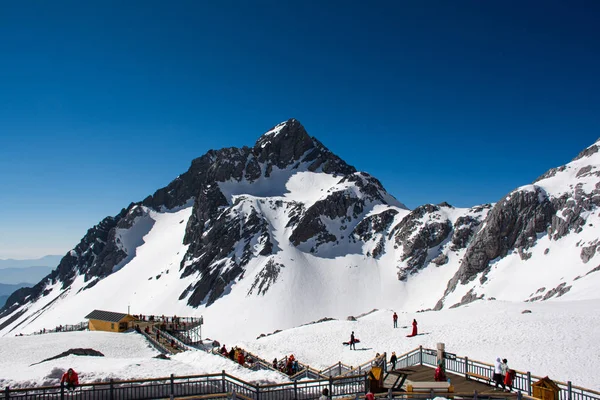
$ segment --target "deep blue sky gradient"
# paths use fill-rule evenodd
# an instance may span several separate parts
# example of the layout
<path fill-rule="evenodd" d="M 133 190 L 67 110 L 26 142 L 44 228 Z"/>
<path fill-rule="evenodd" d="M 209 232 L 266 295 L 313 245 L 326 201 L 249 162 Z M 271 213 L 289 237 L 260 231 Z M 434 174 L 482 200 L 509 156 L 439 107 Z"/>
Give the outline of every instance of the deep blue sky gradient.
<path fill-rule="evenodd" d="M 162 187 L 188 168 L 191 160 L 209 149 L 253 144 L 260 134 L 281 121 L 295 116 L 317 138 L 349 163 L 378 177 L 390 192 L 410 207 L 444 201 L 462 207 L 496 201 L 511 189 L 530 182 L 549 168 L 566 163 L 600 136 L 600 3 L 595 1 L 377 1 L 236 1 L 109 1 L 3 2 L 0 8 L 0 258 L 22 258 L 64 252 L 73 247 L 93 224 Z"/>

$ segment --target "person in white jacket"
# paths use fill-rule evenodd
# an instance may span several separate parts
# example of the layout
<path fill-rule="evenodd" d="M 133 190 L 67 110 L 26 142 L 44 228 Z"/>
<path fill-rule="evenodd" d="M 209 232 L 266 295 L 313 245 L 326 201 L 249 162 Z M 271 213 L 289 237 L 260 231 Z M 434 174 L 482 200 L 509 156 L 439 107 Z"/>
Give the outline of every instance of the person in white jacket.
<path fill-rule="evenodd" d="M 494 372 L 493 379 L 495 383 L 495 388 L 498 388 L 499 384 L 504 389 L 505 389 L 503 380 L 502 369 L 502 365 L 501 358 L 499 357 L 498 356 L 494 365 Z"/>

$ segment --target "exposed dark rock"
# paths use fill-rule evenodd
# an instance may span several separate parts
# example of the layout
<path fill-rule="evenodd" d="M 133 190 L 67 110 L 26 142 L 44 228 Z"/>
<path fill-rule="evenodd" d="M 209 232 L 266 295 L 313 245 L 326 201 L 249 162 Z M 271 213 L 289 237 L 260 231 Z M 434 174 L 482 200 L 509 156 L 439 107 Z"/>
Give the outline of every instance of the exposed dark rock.
<path fill-rule="evenodd" d="M 586 276 L 592 273 L 600 271 L 600 265 L 587 272 L 585 276 Z M 1 326 L 0 328 L 1 330 Z"/>
<path fill-rule="evenodd" d="M 452 230 L 452 224 L 448 219 L 439 220 L 437 213 L 441 207 L 429 204 L 417 208 L 404 217 L 392 231 L 392 235 L 395 231 L 395 244 L 402 247 L 403 251 L 400 261 L 405 262 L 406 267 L 400 268 L 398 274 L 399 280 L 406 280 L 408 275 L 415 273 L 423 268 L 428 257 L 430 249 L 434 248 L 439 245 L 448 238 Z M 428 218 L 424 218 L 427 214 Z"/>
<path fill-rule="evenodd" d="M 438 266 L 440 266 L 445 264 L 448 262 L 449 258 L 446 254 L 441 254 L 439 255 L 431 261 L 434 264 Z"/>
<path fill-rule="evenodd" d="M 372 239 L 374 235 L 386 231 L 390 226 L 398 212 L 396 209 L 389 209 L 380 213 L 372 215 L 363 219 L 362 221 L 358 223 L 352 233 L 356 238 L 366 242 Z"/>
<path fill-rule="evenodd" d="M 159 354 L 153 357 L 153 358 L 165 360 L 170 360 L 170 356 L 169 358 L 167 355 L 160 353 L 162 354 Z"/>
<path fill-rule="evenodd" d="M 550 224 L 555 213 L 555 209 L 542 190 L 536 187 L 534 191 L 524 190 L 515 191 L 494 206 L 486 219 L 485 227 L 478 232 L 469 245 L 459 270 L 449 282 L 446 294 L 454 290 L 458 283 L 464 284 L 474 279 L 476 275 L 487 270 L 490 261 L 498 257 L 505 257 L 509 251 L 521 247 L 525 250 L 534 244 L 539 233 L 544 233 Z"/>
<path fill-rule="evenodd" d="M 85 356 L 104 357 L 104 354 L 100 352 L 90 348 L 74 348 L 59 354 L 59 355 L 45 359 L 37 363 L 31 364 L 31 366 L 34 365 L 41 364 L 41 363 L 61 358 L 66 357 L 70 355 Z"/>
<path fill-rule="evenodd" d="M 586 263 L 596 254 L 596 250 L 597 244 L 595 240 L 591 245 L 583 247 L 582 247 L 581 251 L 580 256 L 583 262 Z"/>
<path fill-rule="evenodd" d="M 308 323 L 300 325 L 303 326 L 314 325 L 314 324 L 326 322 L 330 321 L 334 321 L 336 320 L 335 318 L 325 317 L 316 321 L 312 321 Z"/>
<path fill-rule="evenodd" d="M 348 316 L 347 319 L 347 321 L 356 321 L 357 319 L 353 316 Z"/>
<path fill-rule="evenodd" d="M 524 310 L 520 313 L 524 314 L 528 314 L 533 312 L 532 311 L 527 309 Z"/>
<path fill-rule="evenodd" d="M 555 296 L 556 294 L 556 297 L 560 297 L 571 290 L 571 286 L 566 286 L 566 282 L 565 284 L 564 282 L 560 284 L 555 288 L 550 290 L 544 295 L 542 300 L 547 300 Z"/>
<path fill-rule="evenodd" d="M 474 290 L 475 289 L 470 289 L 468 293 L 467 293 L 462 297 L 460 302 L 453 305 L 449 308 L 456 308 L 461 306 L 483 298 L 483 295 L 481 295 L 477 296 Z"/>
<path fill-rule="evenodd" d="M 254 290 L 257 289 L 257 295 L 264 295 L 273 284 L 275 284 L 282 268 L 286 267 L 282 264 L 276 263 L 271 257 L 267 262 L 264 268 L 257 274 L 253 283 L 251 287 L 248 292 L 248 295 L 252 295 Z"/>

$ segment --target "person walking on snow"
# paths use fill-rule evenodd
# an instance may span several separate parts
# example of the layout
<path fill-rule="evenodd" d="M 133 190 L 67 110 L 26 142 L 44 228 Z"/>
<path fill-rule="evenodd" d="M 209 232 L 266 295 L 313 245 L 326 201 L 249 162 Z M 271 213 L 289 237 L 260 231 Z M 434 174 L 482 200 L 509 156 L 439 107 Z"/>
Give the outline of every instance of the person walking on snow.
<path fill-rule="evenodd" d="M 355 338 L 354 331 L 352 331 L 350 341 L 350 347 L 351 351 L 352 349 L 356 350 L 355 343 Z"/>
<path fill-rule="evenodd" d="M 390 362 L 392 365 L 392 370 L 395 370 L 396 368 L 397 357 L 395 352 L 392 352 L 391 359 L 390 357 Z"/>
<path fill-rule="evenodd" d="M 496 390 L 499 386 L 499 385 L 503 387 L 504 390 L 504 383 L 502 379 L 502 363 L 500 357 L 497 357 L 497 358 L 494 365 L 494 369 L 493 380 L 495 384 L 495 386 Z"/>
<path fill-rule="evenodd" d="M 393 322 L 394 328 L 398 328 L 397 327 L 398 316 L 396 312 L 394 312 L 393 317 Z"/>

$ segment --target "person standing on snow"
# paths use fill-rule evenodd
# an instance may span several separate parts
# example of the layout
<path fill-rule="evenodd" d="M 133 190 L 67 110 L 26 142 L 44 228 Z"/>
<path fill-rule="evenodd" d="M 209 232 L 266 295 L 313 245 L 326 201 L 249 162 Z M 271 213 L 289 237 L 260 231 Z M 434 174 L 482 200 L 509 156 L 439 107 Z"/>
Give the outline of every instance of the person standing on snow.
<path fill-rule="evenodd" d="M 417 323 L 416 319 L 413 319 L 412 325 L 413 327 L 412 332 L 409 336 L 408 334 L 407 337 L 413 337 L 417 335 Z"/>
<path fill-rule="evenodd" d="M 356 350 L 355 343 L 356 343 L 355 341 L 356 339 L 355 338 L 354 331 L 352 331 L 350 341 L 350 347 L 351 351 L 352 349 Z"/>
<path fill-rule="evenodd" d="M 394 312 L 393 317 L 393 324 L 394 328 L 398 328 L 397 327 L 398 316 L 396 312 Z"/>
<path fill-rule="evenodd" d="M 396 368 L 397 357 L 395 352 L 392 352 L 391 359 L 390 357 L 390 362 L 392 365 L 392 370 L 395 370 Z"/>

